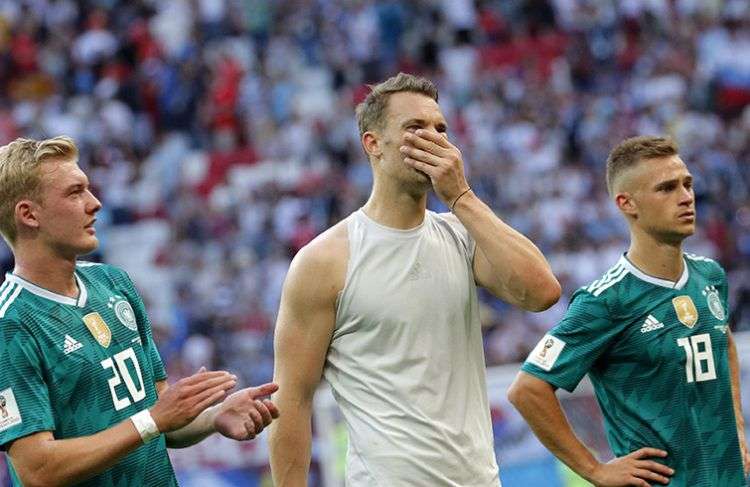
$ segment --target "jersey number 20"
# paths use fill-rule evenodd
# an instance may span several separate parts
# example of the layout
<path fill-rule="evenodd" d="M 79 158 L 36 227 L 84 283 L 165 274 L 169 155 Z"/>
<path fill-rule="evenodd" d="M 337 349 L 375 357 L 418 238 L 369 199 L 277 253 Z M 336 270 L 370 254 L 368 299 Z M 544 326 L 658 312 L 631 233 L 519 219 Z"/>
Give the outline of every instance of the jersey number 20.
<path fill-rule="evenodd" d="M 701 334 L 677 339 L 677 344 L 685 350 L 686 356 L 685 369 L 688 383 L 707 381 L 716 379 L 716 374 L 710 334 Z"/>
<path fill-rule="evenodd" d="M 145 398 L 146 395 L 141 372 L 137 357 L 132 347 L 116 354 L 112 357 L 106 359 L 101 362 L 102 367 L 106 369 L 111 368 L 114 374 L 108 381 L 110 390 L 115 408 L 118 411 L 130 405 L 131 403 L 135 403 Z M 116 391 L 116 387 L 124 381 L 130 397 L 119 398 Z M 129 360 L 137 374 L 138 385 L 135 384 L 126 364 Z"/>

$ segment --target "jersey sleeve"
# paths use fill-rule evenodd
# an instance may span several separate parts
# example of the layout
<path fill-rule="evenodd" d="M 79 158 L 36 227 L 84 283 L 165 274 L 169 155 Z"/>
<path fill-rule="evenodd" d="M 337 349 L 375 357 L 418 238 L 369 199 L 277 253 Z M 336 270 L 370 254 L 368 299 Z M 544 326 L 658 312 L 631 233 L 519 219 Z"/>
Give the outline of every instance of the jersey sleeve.
<path fill-rule="evenodd" d="M 572 392 L 612 341 L 618 332 L 612 321 L 607 303 L 603 298 L 594 296 L 585 290 L 579 290 L 574 297 L 564 318 L 547 334 L 543 337 L 529 355 L 521 369 L 555 386 Z"/>
<path fill-rule="evenodd" d="M 150 361 L 155 381 L 165 380 L 167 377 L 167 373 L 153 338 L 151 322 L 146 311 L 145 306 L 132 280 L 126 272 L 119 269 L 117 270 L 121 275 L 121 279 L 125 281 L 125 285 L 128 290 L 128 299 L 133 307 L 143 348 Z"/>
<path fill-rule="evenodd" d="M 19 438 L 41 431 L 53 431 L 55 427 L 47 385 L 44 380 L 41 352 L 37 342 L 26 327 L 12 320 L 0 321 L 0 334 L 2 338 L 0 345 L 0 446 L 2 450 L 8 449 L 9 443 Z"/>

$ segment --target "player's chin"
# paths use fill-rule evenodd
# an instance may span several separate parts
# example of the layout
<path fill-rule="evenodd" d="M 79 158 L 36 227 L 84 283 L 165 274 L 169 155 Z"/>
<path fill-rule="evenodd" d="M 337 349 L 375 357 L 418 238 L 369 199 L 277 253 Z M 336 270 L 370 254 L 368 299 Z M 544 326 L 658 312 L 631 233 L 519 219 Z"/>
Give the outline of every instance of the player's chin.
<path fill-rule="evenodd" d="M 83 239 L 78 246 L 77 252 L 79 255 L 83 255 L 88 254 L 97 250 L 99 246 L 99 242 L 98 238 L 94 235 L 90 235 Z"/>

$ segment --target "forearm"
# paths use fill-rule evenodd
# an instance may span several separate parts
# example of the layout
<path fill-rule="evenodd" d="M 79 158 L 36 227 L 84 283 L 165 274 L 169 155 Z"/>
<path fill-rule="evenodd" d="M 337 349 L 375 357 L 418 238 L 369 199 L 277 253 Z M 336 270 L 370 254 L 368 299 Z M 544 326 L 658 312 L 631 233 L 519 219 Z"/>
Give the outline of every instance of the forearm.
<path fill-rule="evenodd" d="M 587 480 L 591 480 L 591 475 L 600 462 L 595 457 L 575 435 L 566 418 L 554 391 L 550 387 L 549 391 L 524 391 L 511 398 L 512 403 L 522 415 L 534 433 L 547 449 L 577 473 Z"/>
<path fill-rule="evenodd" d="M 273 484 L 278 487 L 307 487 L 308 474 L 311 455 L 311 414 L 310 407 L 300 407 L 296 409 L 285 408 L 282 416 L 272 424 L 269 437 L 270 459 L 273 480 Z M 279 408 L 283 408 L 283 404 L 279 404 Z"/>
<path fill-rule="evenodd" d="M 30 452 L 12 447 L 9 453 L 14 465 L 24 465 L 24 469 L 18 472 L 26 487 L 45 486 L 66 486 L 88 479 L 110 468 L 125 456 L 143 444 L 140 436 L 132 422 L 128 419 L 110 428 L 93 435 L 67 439 L 55 439 L 50 435 L 49 441 L 42 441 L 35 445 L 34 461 L 17 462 L 14 457 L 19 456 L 31 457 Z"/>
<path fill-rule="evenodd" d="M 545 309 L 555 302 L 559 296 L 559 286 L 546 259 L 538 248 L 526 237 L 501 220 L 493 211 L 471 191 L 459 199 L 453 210 L 455 214 L 475 241 L 477 246 L 476 258 L 485 258 L 492 271 L 484 273 L 490 282 L 481 283 L 496 295 L 527 310 L 536 311 Z"/>
<path fill-rule="evenodd" d="M 745 435 L 744 418 L 741 404 L 740 381 L 740 373 L 738 356 L 735 343 L 730 331 L 728 339 L 728 356 L 730 371 L 730 379 L 732 395 L 732 400 L 740 444 L 745 445 Z"/>
<path fill-rule="evenodd" d="M 189 424 L 177 430 L 170 432 L 165 435 L 167 448 L 185 448 L 194 445 L 215 432 L 214 421 L 220 405 L 215 405 L 205 410 Z"/>

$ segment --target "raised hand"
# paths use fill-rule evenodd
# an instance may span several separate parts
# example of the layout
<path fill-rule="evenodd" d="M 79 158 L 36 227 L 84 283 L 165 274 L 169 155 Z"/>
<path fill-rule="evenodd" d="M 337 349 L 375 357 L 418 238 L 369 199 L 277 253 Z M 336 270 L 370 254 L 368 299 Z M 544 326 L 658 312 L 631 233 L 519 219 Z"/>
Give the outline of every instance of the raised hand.
<path fill-rule="evenodd" d="M 219 407 L 219 411 L 214 419 L 214 429 L 225 437 L 241 441 L 253 439 L 274 419 L 279 417 L 279 412 L 276 406 L 268 399 L 259 399 L 278 390 L 278 384 L 268 383 L 257 387 L 251 387 L 240 390 L 229 396 Z"/>
<path fill-rule="evenodd" d="M 404 134 L 404 144 L 400 149 L 405 163 L 429 176 L 435 191 L 445 204 L 451 207 L 456 198 L 469 188 L 464 173 L 462 155 L 458 148 L 449 142 L 445 135 L 434 131 L 419 129 L 413 133 L 409 132 Z"/>
<path fill-rule="evenodd" d="M 669 478 L 675 473 L 673 469 L 647 458 L 667 456 L 667 452 L 653 448 L 642 448 L 625 456 L 616 458 L 605 464 L 601 464 L 591 475 L 591 482 L 598 487 L 624 487 L 628 486 L 651 487 L 650 480 L 665 485 L 669 482 Z"/>
<path fill-rule="evenodd" d="M 164 390 L 155 405 L 150 409 L 151 415 L 160 432 L 165 433 L 179 429 L 193 421 L 203 411 L 225 397 L 228 391 L 236 385 L 236 376 L 224 371 L 213 371 L 207 372 L 202 370 L 197 373 L 188 377 L 181 379 Z"/>

